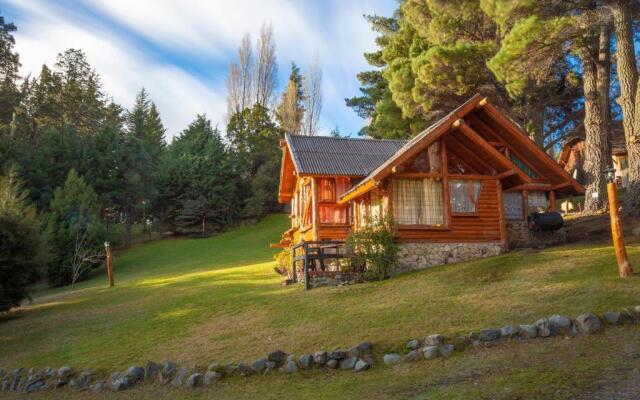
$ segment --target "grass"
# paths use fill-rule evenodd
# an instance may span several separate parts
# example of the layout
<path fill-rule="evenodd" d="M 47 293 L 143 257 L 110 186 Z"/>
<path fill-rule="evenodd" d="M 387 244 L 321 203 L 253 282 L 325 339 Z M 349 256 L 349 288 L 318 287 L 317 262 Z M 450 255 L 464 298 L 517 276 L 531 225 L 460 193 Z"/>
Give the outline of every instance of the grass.
<path fill-rule="evenodd" d="M 254 227 L 244 227 L 208 239 L 174 239 L 136 246 L 115 258 L 116 288 L 107 288 L 103 272 L 71 289 L 56 289 L 38 293 L 35 302 L 0 319 L 0 362 L 5 369 L 21 366 L 38 367 L 68 365 L 111 371 L 152 360 L 172 359 L 183 365 L 207 365 L 213 361 L 251 361 L 277 348 L 298 354 L 356 344 L 364 340 L 375 341 L 378 351 L 399 350 L 405 339 L 436 333 L 450 335 L 513 323 L 532 323 L 538 318 L 558 313 L 574 316 L 586 311 L 601 312 L 640 303 L 639 276 L 624 280 L 618 279 L 612 247 L 605 245 L 572 245 L 537 251 L 520 251 L 489 259 L 433 268 L 403 275 L 383 282 L 303 291 L 300 286 L 283 287 L 279 276 L 273 272 L 272 251 L 268 247 L 286 228 L 288 221 L 284 215 L 270 216 Z M 334 373 L 233 380 L 199 394 L 147 386 L 128 393 L 137 398 L 204 397 L 215 391 L 216 398 L 334 398 L 338 397 L 405 398 L 568 398 L 557 395 L 590 388 L 597 379 L 638 360 L 630 357 L 640 353 L 640 330 L 635 327 L 608 330 L 606 334 L 567 340 L 559 339 L 521 343 L 505 343 L 492 350 L 475 349 L 452 359 L 401 365 L 395 368 L 379 367 L 364 374 Z M 632 262 L 640 266 L 640 244 L 627 247 Z M 611 346 L 611 341 L 624 338 L 625 346 Z"/>

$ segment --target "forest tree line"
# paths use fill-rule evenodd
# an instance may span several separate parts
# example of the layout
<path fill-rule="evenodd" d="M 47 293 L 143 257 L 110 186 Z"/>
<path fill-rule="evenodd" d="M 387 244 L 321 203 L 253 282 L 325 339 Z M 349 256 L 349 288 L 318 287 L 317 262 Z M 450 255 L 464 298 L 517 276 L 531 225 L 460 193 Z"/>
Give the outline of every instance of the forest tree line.
<path fill-rule="evenodd" d="M 254 220 L 279 209 L 277 191 L 281 153 L 279 143 L 286 131 L 316 135 L 322 99 L 320 94 L 321 68 L 317 60 L 306 77 L 294 63 L 282 94 L 278 92 L 276 47 L 271 27 L 264 25 L 254 48 L 248 35 L 243 38 L 236 60 L 231 61 L 227 83 L 229 92 L 225 134 L 205 115 L 200 115 L 169 142 L 159 112 L 149 93 L 143 87 L 128 110 L 112 100 L 102 87 L 100 75 L 91 66 L 82 50 L 69 49 L 59 54 L 54 65 L 43 65 L 37 76 L 20 76 L 20 55 L 14 50 L 16 26 L 0 17 L 0 287 L 0 312 L 18 305 L 27 295 L 27 285 L 44 278 L 52 286 L 72 284 L 86 277 L 91 269 L 102 262 L 105 240 L 116 246 L 128 247 L 139 234 L 158 236 L 164 233 L 204 236 L 246 220 Z"/>

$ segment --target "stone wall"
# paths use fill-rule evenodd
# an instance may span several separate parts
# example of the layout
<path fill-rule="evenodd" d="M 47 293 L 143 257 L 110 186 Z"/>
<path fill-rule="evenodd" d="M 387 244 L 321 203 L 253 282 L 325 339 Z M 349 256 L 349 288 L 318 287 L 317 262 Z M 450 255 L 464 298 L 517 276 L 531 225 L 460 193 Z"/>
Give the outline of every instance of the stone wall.
<path fill-rule="evenodd" d="M 541 248 L 561 244 L 567 242 L 567 233 L 565 228 L 562 228 L 556 231 L 538 231 L 529 229 L 528 225 L 526 221 L 507 221 L 506 225 L 509 244 L 509 249 L 526 248 Z"/>
<path fill-rule="evenodd" d="M 422 243 L 399 243 L 398 261 L 399 267 L 391 273 L 393 275 L 408 271 L 422 269 L 434 266 L 460 262 L 499 255 L 504 251 L 500 243 L 433 243 L 426 242 Z"/>
<path fill-rule="evenodd" d="M 309 271 L 309 288 L 315 288 L 329 286 L 339 286 L 364 282 L 363 281 L 362 275 L 358 273 L 343 272 L 337 271 Z"/>

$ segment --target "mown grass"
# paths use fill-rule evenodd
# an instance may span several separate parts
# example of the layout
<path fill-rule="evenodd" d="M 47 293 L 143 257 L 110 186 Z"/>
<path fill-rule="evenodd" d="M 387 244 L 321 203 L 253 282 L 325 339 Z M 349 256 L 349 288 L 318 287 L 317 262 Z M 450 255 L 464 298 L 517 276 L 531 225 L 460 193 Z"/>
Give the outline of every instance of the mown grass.
<path fill-rule="evenodd" d="M 352 345 L 367 339 L 376 342 L 378 352 L 400 348 L 406 339 L 436 333 L 450 335 L 513 323 L 532 323 L 538 318 L 558 313 L 574 316 L 586 311 L 599 313 L 640 303 L 639 276 L 624 280 L 618 279 L 612 247 L 605 245 L 572 245 L 537 251 L 520 251 L 489 259 L 435 268 L 403 275 L 383 282 L 303 291 L 300 286 L 282 287 L 281 278 L 273 272 L 272 251 L 267 247 L 287 228 L 286 216 L 278 215 L 267 218 L 255 227 L 245 227 L 207 239 L 176 239 L 140 245 L 116 257 L 116 288 L 107 288 L 103 272 L 74 288 L 39 293 L 34 304 L 15 311 L 0 320 L 0 367 L 69 365 L 111 371 L 150 360 L 172 359 L 186 366 L 205 365 L 213 361 L 251 361 L 279 347 L 295 354 Z M 640 354 L 640 344 L 633 351 L 620 346 L 612 348 L 610 335 L 629 335 L 637 345 L 640 334 L 636 328 L 624 328 L 599 336 L 571 340 L 551 339 L 545 347 L 540 342 L 504 344 L 495 349 L 472 351 L 448 360 L 400 366 L 391 370 L 379 367 L 364 374 L 332 373 L 290 377 L 253 378 L 245 382 L 233 380 L 214 389 L 216 397 L 377 398 L 472 398 L 492 395 L 497 398 L 554 398 L 556 392 L 571 393 L 593 384 L 594 379 L 620 364 L 634 351 Z M 209 395 L 148 386 L 129 393 L 135 397 L 175 397 Z M 631 261 L 640 266 L 640 245 L 628 246 Z"/>

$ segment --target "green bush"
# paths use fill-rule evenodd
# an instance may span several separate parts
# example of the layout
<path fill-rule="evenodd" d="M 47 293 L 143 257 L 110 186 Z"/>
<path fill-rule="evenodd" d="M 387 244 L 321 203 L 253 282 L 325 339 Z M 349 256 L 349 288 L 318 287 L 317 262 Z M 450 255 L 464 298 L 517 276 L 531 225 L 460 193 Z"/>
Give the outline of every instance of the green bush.
<path fill-rule="evenodd" d="M 276 272 L 284 276 L 292 276 L 292 259 L 291 250 L 288 246 L 275 255 L 274 258 L 276 262 L 276 266 L 275 268 Z"/>
<path fill-rule="evenodd" d="M 377 219 L 368 222 L 367 226 L 361 230 L 352 232 L 346 239 L 346 247 L 351 256 L 353 263 L 358 267 L 364 268 L 364 278 L 367 280 L 382 280 L 388 277 L 390 272 L 397 264 L 398 247 L 394 240 L 393 233 L 393 220 L 389 219 Z"/>

